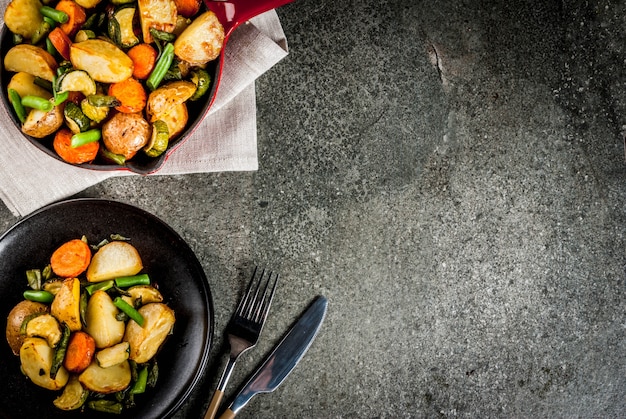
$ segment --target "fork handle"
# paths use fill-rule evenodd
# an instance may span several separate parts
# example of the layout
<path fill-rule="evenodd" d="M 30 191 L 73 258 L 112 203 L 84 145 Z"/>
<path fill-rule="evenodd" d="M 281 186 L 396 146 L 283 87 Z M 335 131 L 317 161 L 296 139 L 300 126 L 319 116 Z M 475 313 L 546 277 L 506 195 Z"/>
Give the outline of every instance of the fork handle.
<path fill-rule="evenodd" d="M 229 408 L 221 415 L 219 419 L 231 419 L 235 418 L 236 414 L 234 411 Z"/>
<path fill-rule="evenodd" d="M 224 395 L 224 391 L 217 389 L 214 393 L 210 403 L 207 411 L 203 419 L 214 419 L 216 416 L 223 397 Z"/>

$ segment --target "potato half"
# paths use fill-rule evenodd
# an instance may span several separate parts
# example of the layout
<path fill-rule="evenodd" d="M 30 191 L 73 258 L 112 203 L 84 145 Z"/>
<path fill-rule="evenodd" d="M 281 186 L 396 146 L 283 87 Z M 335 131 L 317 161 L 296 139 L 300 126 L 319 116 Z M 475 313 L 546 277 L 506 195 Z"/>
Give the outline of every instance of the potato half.
<path fill-rule="evenodd" d="M 143 267 L 142 260 L 136 248 L 129 243 L 121 241 L 113 241 L 101 247 L 93 256 L 86 274 L 88 281 L 93 282 L 99 282 L 123 276 L 131 276 L 137 274 Z"/>
<path fill-rule="evenodd" d="M 157 352 L 167 337 L 171 332 L 175 322 L 175 315 L 173 310 L 163 303 L 151 303 L 143 306 L 138 310 L 144 319 L 144 323 L 143 328 L 133 321 L 129 321 L 126 330 L 124 340 L 130 343 L 130 359 L 138 363 L 143 363 L 149 361 Z"/>
<path fill-rule="evenodd" d="M 50 372 L 52 365 L 55 351 L 48 344 L 45 339 L 34 337 L 26 338 L 20 350 L 20 357 L 22 369 L 32 382 L 41 387 L 51 390 L 59 390 L 66 384 L 69 378 L 69 374 L 64 367 L 60 367 L 54 379 L 50 378 Z"/>

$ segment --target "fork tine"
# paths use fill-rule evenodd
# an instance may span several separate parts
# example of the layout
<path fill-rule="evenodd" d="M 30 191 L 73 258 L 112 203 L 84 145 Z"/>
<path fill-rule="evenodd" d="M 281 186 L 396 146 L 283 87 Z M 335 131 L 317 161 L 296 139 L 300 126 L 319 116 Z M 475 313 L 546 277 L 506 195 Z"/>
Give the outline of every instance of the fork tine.
<path fill-rule="evenodd" d="M 251 295 L 253 286 L 256 280 L 258 267 L 255 267 L 253 274 L 247 286 L 246 291 L 244 296 L 241 300 L 236 310 L 235 314 L 243 317 L 247 317 L 246 313 L 249 311 L 249 304 L 254 304 L 254 299 L 250 300 Z M 255 298 L 258 291 L 258 284 L 257 286 L 257 291 L 255 291 Z"/>
<path fill-rule="evenodd" d="M 267 317 L 275 292 L 279 276 L 278 274 L 275 274 L 273 284 L 271 288 L 269 288 L 272 281 L 272 272 L 270 272 L 266 283 L 263 291 L 263 295 L 257 308 L 256 313 L 254 313 L 253 321 L 260 323 L 264 323 Z M 269 289 L 269 295 L 267 294 Z"/>

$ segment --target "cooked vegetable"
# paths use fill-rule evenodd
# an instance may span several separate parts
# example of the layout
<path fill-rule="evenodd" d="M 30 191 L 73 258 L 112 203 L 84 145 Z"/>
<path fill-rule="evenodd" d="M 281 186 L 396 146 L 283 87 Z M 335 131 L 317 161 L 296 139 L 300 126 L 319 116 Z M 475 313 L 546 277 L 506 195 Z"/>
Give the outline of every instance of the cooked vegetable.
<path fill-rule="evenodd" d="M 82 42 L 72 44 L 70 51 L 70 59 L 73 66 L 78 69 L 84 70 L 96 81 L 104 83 L 114 83 L 122 81 L 131 76 L 133 71 L 133 62 L 126 54 L 112 43 L 99 39 L 90 39 Z"/>
<path fill-rule="evenodd" d="M 101 1 L 102 0 L 75 0 L 77 4 L 78 4 L 84 8 L 87 9 L 91 9 L 98 5 Z"/>
<path fill-rule="evenodd" d="M 63 280 L 61 279 L 57 279 L 53 280 L 48 280 L 42 284 L 42 290 L 47 291 L 54 295 L 56 295 L 63 285 Z"/>
<path fill-rule="evenodd" d="M 174 0 L 178 13 L 186 18 L 189 18 L 195 15 L 199 11 L 201 4 L 201 0 Z"/>
<path fill-rule="evenodd" d="M 48 38 L 54 47 L 57 52 L 66 60 L 70 60 L 70 46 L 72 45 L 72 41 L 64 31 L 59 27 L 55 27 L 57 28 L 52 29 L 48 35 Z"/>
<path fill-rule="evenodd" d="M 22 106 L 26 108 L 30 108 L 35 109 L 46 112 L 49 112 L 54 106 L 51 101 L 37 96 L 24 96 L 22 99 Z"/>
<path fill-rule="evenodd" d="M 86 326 L 85 331 L 93 337 L 97 348 L 105 348 L 121 342 L 125 332 L 125 326 L 124 322 L 117 319 L 118 309 L 113 303 L 110 296 L 104 291 L 98 290 L 93 293 L 89 300 L 85 315 Z"/>
<path fill-rule="evenodd" d="M 54 295 L 47 291 L 39 290 L 28 290 L 23 293 L 24 298 L 31 301 L 45 303 L 51 303 L 54 299 Z"/>
<path fill-rule="evenodd" d="M 127 288 L 138 285 L 150 285 L 150 277 L 146 274 L 140 274 L 138 275 L 126 276 L 115 278 L 115 285 L 121 288 Z"/>
<path fill-rule="evenodd" d="M 50 308 L 51 314 L 61 322 L 65 322 L 67 324 L 71 331 L 79 331 L 82 327 L 80 316 L 80 280 L 76 278 L 66 278 L 63 282 L 61 287 L 55 296 Z"/>
<path fill-rule="evenodd" d="M 50 91 L 40 86 L 33 75 L 25 72 L 18 72 L 12 76 L 7 86 L 7 89 L 13 89 L 18 93 L 20 97 L 29 96 L 37 96 L 49 99 L 52 95 Z"/>
<path fill-rule="evenodd" d="M 121 391 L 128 387 L 131 382 L 131 369 L 128 361 L 124 361 L 107 368 L 102 368 L 94 360 L 86 370 L 79 375 L 79 381 L 89 390 L 105 394 Z"/>
<path fill-rule="evenodd" d="M 85 290 L 89 293 L 87 294 L 92 295 L 95 291 L 99 290 L 106 291 L 114 287 L 116 283 L 112 280 L 108 280 L 106 281 L 105 281 L 93 283 L 85 287 Z"/>
<path fill-rule="evenodd" d="M 50 260 L 50 264 L 53 272 L 57 275 L 64 278 L 76 277 L 85 271 L 89 265 L 91 260 L 91 250 L 88 244 L 84 241 L 80 239 L 74 239 L 64 243 L 58 248 L 53 253 Z"/>
<path fill-rule="evenodd" d="M 57 154 L 65 161 L 72 164 L 79 164 L 91 162 L 96 158 L 100 147 L 98 142 L 93 142 L 85 144 L 79 147 L 72 147 L 71 143 L 73 134 L 68 128 L 62 128 L 56 132 L 53 143 L 53 147 Z"/>
<path fill-rule="evenodd" d="M 22 126 L 22 132 L 36 138 L 43 138 L 54 133 L 63 125 L 64 121 L 63 113 L 60 106 L 55 106 L 48 112 L 35 109 L 32 109 L 28 114 Z"/>
<path fill-rule="evenodd" d="M 154 122 L 173 110 L 177 106 L 184 103 L 187 100 L 196 92 L 196 86 L 192 82 L 186 81 L 174 81 L 166 84 L 150 93 L 147 103 L 146 112 L 150 122 Z M 170 138 L 174 135 L 170 130 Z"/>
<path fill-rule="evenodd" d="M 68 324 L 64 324 L 63 329 L 63 333 L 61 339 L 55 349 L 54 353 L 53 360 L 50 370 L 50 376 L 53 380 L 55 378 L 59 370 L 63 365 L 63 360 L 64 360 L 71 331 L 67 325 Z"/>
<path fill-rule="evenodd" d="M 168 43 L 164 48 L 152 72 L 148 78 L 146 84 L 150 90 L 155 90 L 159 85 L 170 67 L 174 57 L 174 44 Z"/>
<path fill-rule="evenodd" d="M 144 318 L 135 308 L 125 301 L 120 297 L 116 297 L 113 301 L 114 305 L 119 309 L 125 313 L 129 318 L 136 322 L 139 326 L 143 327 L 144 323 Z"/>
<path fill-rule="evenodd" d="M 6 333 L 5 333 L 7 341 L 14 355 L 19 355 L 20 348 L 26 337 L 21 331 L 22 325 L 26 319 L 39 314 L 49 312 L 49 307 L 45 304 L 40 303 L 27 300 L 23 300 L 13 307 L 7 318 Z"/>
<path fill-rule="evenodd" d="M 67 91 L 80 92 L 85 96 L 96 95 L 96 84 L 94 80 L 86 71 L 75 70 L 73 71 L 69 71 L 59 78 L 58 83 L 58 91 L 63 92 Z"/>
<path fill-rule="evenodd" d="M 165 113 L 160 115 L 159 118 L 165 122 L 171 139 L 179 135 L 184 129 L 188 121 L 188 112 L 187 107 L 185 103 L 181 103 L 173 106 L 171 110 Z"/>
<path fill-rule="evenodd" d="M 87 405 L 90 409 L 104 413 L 121 414 L 123 410 L 123 405 L 120 403 L 112 400 L 108 400 L 104 399 L 105 400 L 93 400 L 88 402 Z"/>
<path fill-rule="evenodd" d="M 68 15 L 64 11 L 55 9 L 51 7 L 45 5 L 40 8 L 40 13 L 45 17 L 47 17 L 58 23 L 66 23 L 69 19 Z"/>
<path fill-rule="evenodd" d="M 173 0 L 138 0 L 141 29 L 144 42 L 150 43 L 154 41 L 150 32 L 150 28 L 172 33 L 176 26 L 177 18 L 177 10 L 176 5 Z"/>
<path fill-rule="evenodd" d="M 176 40 L 174 44 L 175 55 L 181 59 L 188 62 L 193 65 L 202 66 L 218 57 L 222 48 L 225 36 L 223 27 L 214 12 L 208 11 L 195 18 L 191 24 L 184 30 Z"/>
<path fill-rule="evenodd" d="M 196 90 L 189 100 L 196 101 L 200 99 L 208 90 L 210 86 L 211 80 L 210 75 L 203 69 L 199 68 L 191 71 L 191 80 L 196 86 Z"/>
<path fill-rule="evenodd" d="M 41 387 L 51 390 L 59 390 L 66 384 L 69 378 L 68 372 L 62 366 L 57 372 L 55 378 L 50 377 L 50 371 L 54 358 L 54 351 L 43 338 L 31 337 L 25 339 L 23 344 L 20 349 L 20 358 L 22 370 L 32 382 Z"/>
<path fill-rule="evenodd" d="M 166 122 L 162 120 L 155 120 L 152 125 L 152 134 L 149 142 L 144 148 L 144 152 L 151 157 L 156 157 L 162 154 L 167 148 L 169 141 L 169 130 Z"/>
<path fill-rule="evenodd" d="M 39 337 L 45 339 L 50 347 L 55 347 L 60 341 L 63 335 L 60 324 L 55 317 L 49 314 L 41 314 L 28 321 L 26 325 L 26 337 Z"/>
<path fill-rule="evenodd" d="M 130 288 L 129 287 L 126 291 L 128 295 L 121 296 L 126 302 L 135 307 L 136 307 L 139 302 L 141 306 L 150 303 L 159 302 L 163 302 L 163 296 L 157 289 L 152 286 L 148 285 L 137 285 Z"/>
<path fill-rule="evenodd" d="M 97 143 L 101 137 L 101 133 L 100 129 L 94 129 L 79 133 L 73 135 L 71 139 L 71 148 L 78 148 L 90 143 Z"/>
<path fill-rule="evenodd" d="M 83 406 L 89 395 L 89 391 L 84 388 L 76 376 L 71 376 L 68 382 L 64 388 L 62 394 L 53 401 L 53 404 L 58 408 L 62 410 L 76 410 Z"/>
<path fill-rule="evenodd" d="M 166 305 L 162 303 L 150 303 L 141 307 L 138 311 L 144 319 L 144 323 L 143 327 L 134 322 L 129 322 L 127 326 L 124 338 L 130 345 L 130 359 L 140 364 L 147 362 L 152 359 L 167 337 L 171 332 L 175 322 L 175 317 L 174 312 Z"/>
<path fill-rule="evenodd" d="M 157 59 L 157 51 L 149 44 L 144 43 L 134 46 L 126 53 L 130 57 L 134 64 L 133 77 L 143 80 L 147 79 L 153 70 Z"/>
<path fill-rule="evenodd" d="M 145 392 L 147 383 L 148 375 L 148 366 L 144 366 L 138 371 L 137 378 L 133 386 L 130 390 L 130 394 L 140 394 Z"/>
<path fill-rule="evenodd" d="M 117 344 L 101 350 L 96 353 L 96 360 L 99 366 L 103 368 L 107 368 L 125 361 L 129 358 L 129 342 L 121 342 Z"/>
<path fill-rule="evenodd" d="M 7 6 L 4 15 L 4 21 L 7 27 L 12 33 L 17 34 L 30 40 L 39 28 L 43 21 L 43 17 L 40 11 L 42 4 L 39 0 L 12 0 Z"/>
<path fill-rule="evenodd" d="M 8 91 L 8 95 L 9 99 L 18 118 L 22 123 L 26 121 L 26 112 L 21 102 L 21 98 L 19 94 L 16 90 L 9 88 Z"/>
<path fill-rule="evenodd" d="M 43 49 L 29 44 L 20 44 L 12 47 L 7 53 L 4 58 L 4 65 L 6 70 L 12 72 L 25 72 L 34 76 L 42 78 L 51 82 L 56 73 L 57 64 L 53 56 Z"/>
<path fill-rule="evenodd" d="M 89 366 L 93 359 L 95 352 L 95 340 L 88 334 L 82 331 L 76 331 L 70 336 L 64 361 L 65 368 L 71 373 L 79 374 Z"/>
<path fill-rule="evenodd" d="M 147 95 L 141 83 L 136 79 L 132 77 L 120 82 L 111 84 L 108 90 L 108 95 L 115 97 L 120 103 L 115 109 L 124 113 L 136 113 L 140 112 L 145 108 L 147 100 Z"/>
<path fill-rule="evenodd" d="M 113 153 L 124 156 L 126 160 L 130 159 L 147 144 L 151 134 L 151 126 L 143 117 L 140 113 L 117 113 L 105 122 L 102 128 L 102 136 L 103 142 L 106 148 Z"/>
<path fill-rule="evenodd" d="M 60 0 L 55 7 L 55 9 L 66 14 L 68 20 L 64 22 L 58 27 L 69 37 L 73 37 L 85 22 L 87 18 L 85 10 L 76 2 L 72 0 Z"/>
<path fill-rule="evenodd" d="M 117 45 L 123 48 L 129 48 L 139 44 L 140 40 L 135 33 L 133 25 L 135 17 L 136 9 L 135 7 L 121 7 L 115 11 L 109 21 L 109 36 Z"/>
<path fill-rule="evenodd" d="M 86 131 L 90 128 L 91 124 L 91 120 L 84 114 L 81 108 L 73 102 L 70 101 L 65 105 L 64 112 L 65 121 L 67 126 L 73 134 L 77 134 Z M 74 137 L 73 135 L 71 146 L 76 147 L 79 145 L 74 142 Z M 95 140 L 96 142 L 99 138 Z"/>

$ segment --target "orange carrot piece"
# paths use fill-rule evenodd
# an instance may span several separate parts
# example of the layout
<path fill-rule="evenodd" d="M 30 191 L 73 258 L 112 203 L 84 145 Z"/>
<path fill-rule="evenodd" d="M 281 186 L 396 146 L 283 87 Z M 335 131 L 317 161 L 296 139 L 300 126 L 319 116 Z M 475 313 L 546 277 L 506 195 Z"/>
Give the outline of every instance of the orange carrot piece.
<path fill-rule="evenodd" d="M 68 128 L 61 128 L 55 135 L 53 142 L 53 147 L 57 154 L 65 161 L 72 164 L 79 164 L 91 162 L 96 158 L 99 150 L 99 142 L 93 142 L 74 148 L 71 147 L 71 139 L 73 134 Z"/>
<path fill-rule="evenodd" d="M 137 79 L 131 77 L 121 82 L 114 83 L 109 86 L 108 95 L 113 96 L 122 104 L 114 108 L 123 113 L 134 113 L 141 112 L 146 105 L 147 99 L 147 95 L 145 89 Z"/>
<path fill-rule="evenodd" d="M 64 367 L 71 373 L 79 373 L 85 370 L 89 366 L 93 359 L 95 352 L 95 340 L 88 334 L 81 331 L 77 331 L 70 336 L 64 360 Z"/>
<path fill-rule="evenodd" d="M 60 27 L 56 27 L 48 34 L 48 38 L 60 55 L 66 60 L 70 60 L 70 49 L 72 42 L 68 36 Z"/>
<path fill-rule="evenodd" d="M 55 7 L 57 10 L 65 12 L 69 18 L 67 22 L 59 26 L 64 33 L 73 38 L 73 37 L 82 25 L 85 23 L 87 16 L 84 8 L 72 0 L 61 0 Z"/>
<path fill-rule="evenodd" d="M 147 79 L 154 68 L 158 53 L 150 44 L 142 43 L 131 48 L 127 53 L 133 62 L 134 66 L 133 75 L 136 79 Z"/>
<path fill-rule="evenodd" d="M 73 239 L 63 244 L 53 252 L 50 262 L 53 272 L 60 277 L 65 278 L 71 278 L 76 277 L 86 270 L 91 260 L 91 250 L 88 244 L 79 239 Z"/>
<path fill-rule="evenodd" d="M 177 8 L 178 13 L 183 16 L 189 18 L 195 15 L 199 11 L 201 4 L 201 0 L 173 0 Z"/>

